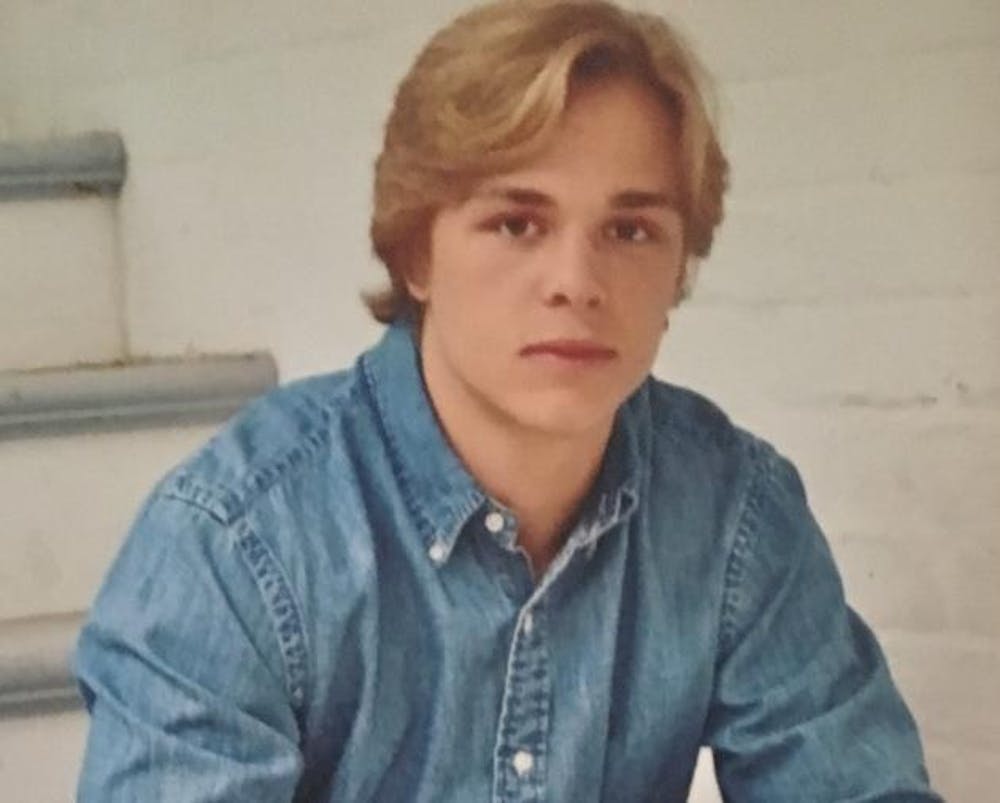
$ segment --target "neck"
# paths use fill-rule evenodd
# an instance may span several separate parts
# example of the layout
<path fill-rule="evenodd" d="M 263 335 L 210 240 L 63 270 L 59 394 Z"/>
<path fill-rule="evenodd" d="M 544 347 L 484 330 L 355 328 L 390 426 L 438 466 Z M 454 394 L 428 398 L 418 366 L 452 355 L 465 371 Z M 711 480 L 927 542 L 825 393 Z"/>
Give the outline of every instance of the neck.
<path fill-rule="evenodd" d="M 512 510 L 518 521 L 518 545 L 528 553 L 536 577 L 541 574 L 559 551 L 572 520 L 598 473 L 611 429 L 610 420 L 588 430 L 569 434 L 548 432 L 523 426 L 502 411 L 435 382 L 436 374 L 433 365 L 424 367 L 426 384 L 436 413 L 450 444 L 469 471 L 489 495 Z"/>
<path fill-rule="evenodd" d="M 518 521 L 517 543 L 527 552 L 536 573 L 542 573 L 558 552 L 580 506 L 599 470 L 607 440 L 607 432 L 588 433 L 586 438 L 545 439 L 531 433 L 517 433 L 495 421 L 457 421 L 453 419 L 444 425 L 454 449 L 472 474 L 489 494 L 512 510 Z"/>

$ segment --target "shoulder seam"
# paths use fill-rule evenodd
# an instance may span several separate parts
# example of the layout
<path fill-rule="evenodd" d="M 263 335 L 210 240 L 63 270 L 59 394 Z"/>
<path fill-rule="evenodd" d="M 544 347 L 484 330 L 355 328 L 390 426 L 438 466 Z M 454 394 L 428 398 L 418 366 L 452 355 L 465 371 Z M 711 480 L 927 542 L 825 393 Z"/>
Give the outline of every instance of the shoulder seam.
<path fill-rule="evenodd" d="M 320 419 L 308 431 L 302 434 L 300 441 L 283 453 L 247 476 L 240 485 L 243 510 L 249 509 L 253 498 L 266 491 L 304 461 L 317 453 L 322 446 L 330 441 L 330 423 L 333 417 L 333 407 L 343 403 L 345 396 L 350 397 L 357 390 L 357 382 L 350 383 L 325 404 L 316 404 L 312 399 L 308 400 Z"/>
<path fill-rule="evenodd" d="M 238 508 L 231 494 L 222 489 L 214 489 L 194 481 L 191 477 L 182 472 L 169 478 L 168 482 L 155 491 L 153 495 L 183 503 L 200 510 L 221 525 L 229 527 L 238 514 Z"/>
<path fill-rule="evenodd" d="M 309 672 L 309 647 L 300 606 L 292 590 L 292 586 L 283 567 L 266 542 L 253 529 L 244 516 L 235 522 L 233 530 L 239 550 L 257 585 L 259 593 L 269 613 L 281 653 L 285 672 L 286 690 L 298 716 L 300 729 L 304 730 L 304 714 Z"/>
<path fill-rule="evenodd" d="M 291 584 L 282 566 L 265 541 L 255 533 L 244 516 L 226 516 L 213 501 L 210 491 L 202 486 L 187 484 L 188 495 L 171 490 L 162 490 L 155 493 L 159 498 L 172 500 L 199 510 L 223 527 L 234 541 L 254 581 L 263 604 L 269 615 L 281 653 L 286 689 L 298 719 L 300 731 L 304 731 L 305 719 L 305 694 L 308 680 L 309 652 L 300 607 L 291 589 Z"/>
<path fill-rule="evenodd" d="M 298 466 L 319 452 L 322 446 L 330 441 L 330 423 L 333 418 L 333 408 L 343 402 L 344 396 L 357 392 L 357 383 L 352 383 L 352 387 L 337 394 L 324 405 L 308 400 L 317 417 L 313 419 L 311 427 L 288 448 L 260 466 L 224 485 L 203 483 L 187 472 L 186 465 L 167 479 L 160 493 L 196 505 L 223 523 L 229 525 L 247 513 L 252 507 L 255 499 L 285 477 Z"/>
<path fill-rule="evenodd" d="M 739 590 L 743 582 L 746 559 L 751 546 L 751 537 L 761 505 L 761 486 L 771 477 L 773 461 L 768 459 L 768 453 L 772 451 L 767 444 L 753 437 L 749 442 L 750 446 L 748 458 L 752 461 L 752 476 L 745 486 L 735 524 L 735 535 L 725 570 L 718 655 L 725 655 L 731 647 L 735 637 L 736 621 L 739 605 Z"/>
<path fill-rule="evenodd" d="M 668 394 L 676 399 L 682 399 L 689 404 L 696 404 L 699 408 L 717 418 L 717 423 L 723 425 L 716 428 L 695 425 L 677 412 L 675 405 L 669 405 L 666 409 L 658 414 L 662 416 L 659 426 L 654 427 L 657 432 L 675 442 L 682 438 L 688 438 L 700 445 L 710 444 L 719 445 L 735 440 L 740 428 L 735 425 L 726 413 L 711 400 L 693 390 L 651 377 L 653 390 L 658 394 Z M 654 411 L 654 419 L 658 415 Z"/>

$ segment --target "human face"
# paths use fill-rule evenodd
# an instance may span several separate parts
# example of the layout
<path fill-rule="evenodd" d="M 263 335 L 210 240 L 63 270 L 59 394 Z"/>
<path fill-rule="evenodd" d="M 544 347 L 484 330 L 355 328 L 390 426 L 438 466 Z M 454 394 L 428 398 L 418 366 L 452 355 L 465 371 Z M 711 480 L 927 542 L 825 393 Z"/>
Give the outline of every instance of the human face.
<path fill-rule="evenodd" d="M 576 88 L 549 145 L 539 155 L 511 171 L 482 180 L 464 201 L 439 211 L 431 224 L 427 261 L 410 276 L 410 291 L 423 305 L 421 351 L 425 381 L 445 427 L 455 419 L 487 418 L 520 431 L 568 436 L 608 428 L 620 403 L 640 384 L 649 371 L 677 293 L 684 254 L 678 199 L 681 184 L 675 126 L 666 108 L 650 90 L 631 80 L 615 79 Z"/>

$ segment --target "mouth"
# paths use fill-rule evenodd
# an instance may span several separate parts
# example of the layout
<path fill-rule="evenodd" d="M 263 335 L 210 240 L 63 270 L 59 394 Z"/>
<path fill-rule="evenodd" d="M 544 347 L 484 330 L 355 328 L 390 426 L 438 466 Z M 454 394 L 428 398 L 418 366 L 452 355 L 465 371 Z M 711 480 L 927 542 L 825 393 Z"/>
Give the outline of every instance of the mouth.
<path fill-rule="evenodd" d="M 559 339 L 534 343 L 521 349 L 520 353 L 521 357 L 547 357 L 575 364 L 586 364 L 603 363 L 615 359 L 618 355 L 617 351 L 594 341 L 582 339 Z"/>

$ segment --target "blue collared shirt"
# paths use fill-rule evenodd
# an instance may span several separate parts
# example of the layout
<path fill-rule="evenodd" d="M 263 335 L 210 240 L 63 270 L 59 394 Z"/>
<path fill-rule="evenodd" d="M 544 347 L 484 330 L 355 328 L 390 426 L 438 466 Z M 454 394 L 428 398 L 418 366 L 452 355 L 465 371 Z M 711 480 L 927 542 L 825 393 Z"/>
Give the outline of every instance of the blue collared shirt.
<path fill-rule="evenodd" d="M 447 445 L 425 393 L 410 329 L 396 325 L 352 370 L 293 383 L 252 404 L 197 454 L 167 476 L 148 498 L 102 587 L 78 644 L 75 667 L 92 719 L 78 794 L 83 803 L 175 801 L 457 801 L 678 801 L 686 799 L 699 746 L 711 746 L 724 796 L 731 801 L 932 801 L 914 723 L 895 688 L 873 634 L 844 603 L 840 580 L 792 465 L 694 393 L 650 379 L 620 408 L 602 466 L 560 553 L 536 582 L 516 541 L 516 517 L 484 493 Z"/>

